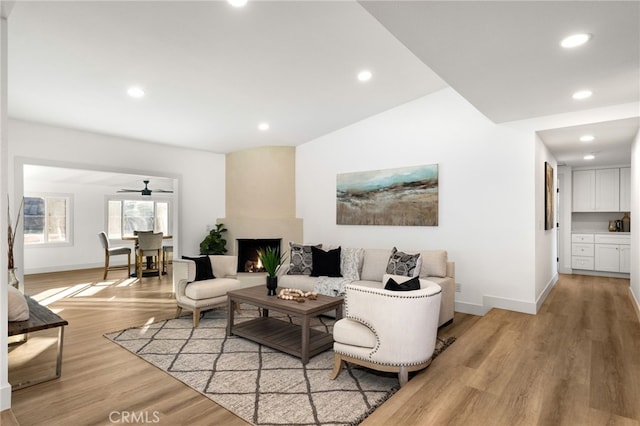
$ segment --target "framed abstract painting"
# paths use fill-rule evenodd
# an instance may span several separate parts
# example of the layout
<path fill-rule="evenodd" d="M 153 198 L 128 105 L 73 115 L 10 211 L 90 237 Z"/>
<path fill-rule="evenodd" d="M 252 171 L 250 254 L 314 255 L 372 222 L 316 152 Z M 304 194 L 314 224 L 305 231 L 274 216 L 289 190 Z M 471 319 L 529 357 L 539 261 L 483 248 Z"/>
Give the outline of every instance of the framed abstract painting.
<path fill-rule="evenodd" d="M 337 225 L 381 225 L 404 226 L 438 226 L 438 164 L 369 171 L 337 174 Z"/>

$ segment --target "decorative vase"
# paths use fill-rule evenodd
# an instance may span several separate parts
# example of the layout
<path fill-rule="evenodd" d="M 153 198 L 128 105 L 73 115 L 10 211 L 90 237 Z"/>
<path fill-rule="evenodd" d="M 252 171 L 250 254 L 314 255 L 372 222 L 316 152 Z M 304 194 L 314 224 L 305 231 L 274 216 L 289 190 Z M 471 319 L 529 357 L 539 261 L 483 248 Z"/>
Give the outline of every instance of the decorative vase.
<path fill-rule="evenodd" d="M 268 291 L 268 296 L 272 296 L 276 295 L 277 281 L 277 276 L 267 276 L 266 279 L 266 284 Z"/>
<path fill-rule="evenodd" d="M 9 268 L 8 271 L 8 284 L 12 286 L 17 289 L 19 289 L 19 285 L 20 283 L 18 279 L 16 274 L 17 268 Z"/>
<path fill-rule="evenodd" d="M 622 219 L 622 231 L 625 232 L 630 232 L 630 218 L 629 213 L 627 213 L 625 212 Z"/>

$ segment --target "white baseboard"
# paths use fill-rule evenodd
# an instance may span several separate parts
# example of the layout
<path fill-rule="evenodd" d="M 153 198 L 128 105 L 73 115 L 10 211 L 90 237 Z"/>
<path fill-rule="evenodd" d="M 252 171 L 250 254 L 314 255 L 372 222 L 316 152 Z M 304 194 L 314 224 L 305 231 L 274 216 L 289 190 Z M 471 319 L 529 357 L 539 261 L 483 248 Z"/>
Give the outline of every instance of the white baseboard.
<path fill-rule="evenodd" d="M 103 262 L 98 264 L 83 264 L 56 266 L 37 268 L 31 268 L 25 269 L 24 275 L 56 272 L 61 272 L 74 270 L 78 270 L 100 268 L 104 267 Z M 132 263 L 132 270 L 134 269 L 134 265 Z M 117 266 L 115 264 L 111 266 Z M 126 263 L 123 265 L 126 266 Z"/>
<path fill-rule="evenodd" d="M 536 304 L 532 302 L 528 302 L 520 300 L 499 297 L 493 296 L 483 296 L 483 306 L 488 307 L 487 311 L 492 308 L 496 308 L 508 310 L 518 312 L 530 314 L 536 314 Z"/>
<path fill-rule="evenodd" d="M 550 292 L 557 282 L 558 280 L 558 274 L 556 273 L 551 279 L 543 291 L 538 298 L 537 302 L 536 303 L 536 313 L 539 311 L 542 305 L 548 296 Z"/>
<path fill-rule="evenodd" d="M 7 383 L 7 384 L 0 387 L 0 411 L 3 411 L 11 408 L 11 385 Z"/>
<path fill-rule="evenodd" d="M 475 315 L 480 316 L 484 316 L 490 309 L 482 305 L 465 302 L 455 301 L 454 308 L 455 312 L 459 312 L 467 314 Z"/>
<path fill-rule="evenodd" d="M 629 291 L 632 299 L 632 303 L 637 316 L 639 321 L 640 321 L 640 302 L 638 298 L 634 293 L 632 289 L 630 287 Z"/>

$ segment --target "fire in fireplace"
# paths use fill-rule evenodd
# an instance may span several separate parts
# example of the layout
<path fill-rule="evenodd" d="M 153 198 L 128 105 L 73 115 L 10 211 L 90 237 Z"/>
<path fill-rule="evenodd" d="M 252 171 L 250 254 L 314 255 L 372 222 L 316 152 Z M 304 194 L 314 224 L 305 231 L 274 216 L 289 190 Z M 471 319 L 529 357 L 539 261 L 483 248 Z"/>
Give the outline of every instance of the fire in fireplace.
<path fill-rule="evenodd" d="M 259 249 L 265 249 L 268 247 L 281 250 L 281 239 L 237 239 L 238 268 L 238 272 L 264 272 L 264 268 L 260 265 L 257 253 Z"/>

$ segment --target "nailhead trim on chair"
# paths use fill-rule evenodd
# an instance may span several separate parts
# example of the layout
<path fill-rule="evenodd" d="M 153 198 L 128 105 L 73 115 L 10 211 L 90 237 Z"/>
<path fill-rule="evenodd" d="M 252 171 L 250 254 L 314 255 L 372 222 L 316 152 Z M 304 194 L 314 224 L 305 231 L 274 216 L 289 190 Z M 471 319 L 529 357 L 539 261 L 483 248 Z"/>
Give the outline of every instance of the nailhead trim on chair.
<path fill-rule="evenodd" d="M 368 288 L 354 287 L 349 287 L 351 290 L 363 293 L 369 293 L 378 295 L 382 297 L 393 298 L 413 299 L 428 298 L 440 294 L 442 290 L 432 294 L 420 295 L 408 295 L 404 291 L 402 295 L 390 294 L 382 294 L 377 291 L 372 291 Z M 373 326 L 365 320 L 349 315 L 349 306 L 347 301 L 348 297 L 348 294 L 345 290 L 345 317 L 356 321 L 368 327 L 373 332 L 376 339 L 376 345 L 369 354 L 369 357 L 373 356 L 379 349 L 380 345 L 380 340 L 377 332 Z M 428 359 L 421 362 L 417 362 L 409 364 L 393 364 L 376 362 L 379 364 L 393 366 L 405 366 L 417 365 L 427 361 L 430 357 Z M 366 359 L 349 354 L 343 353 L 342 354 L 366 361 L 371 361 Z"/>

